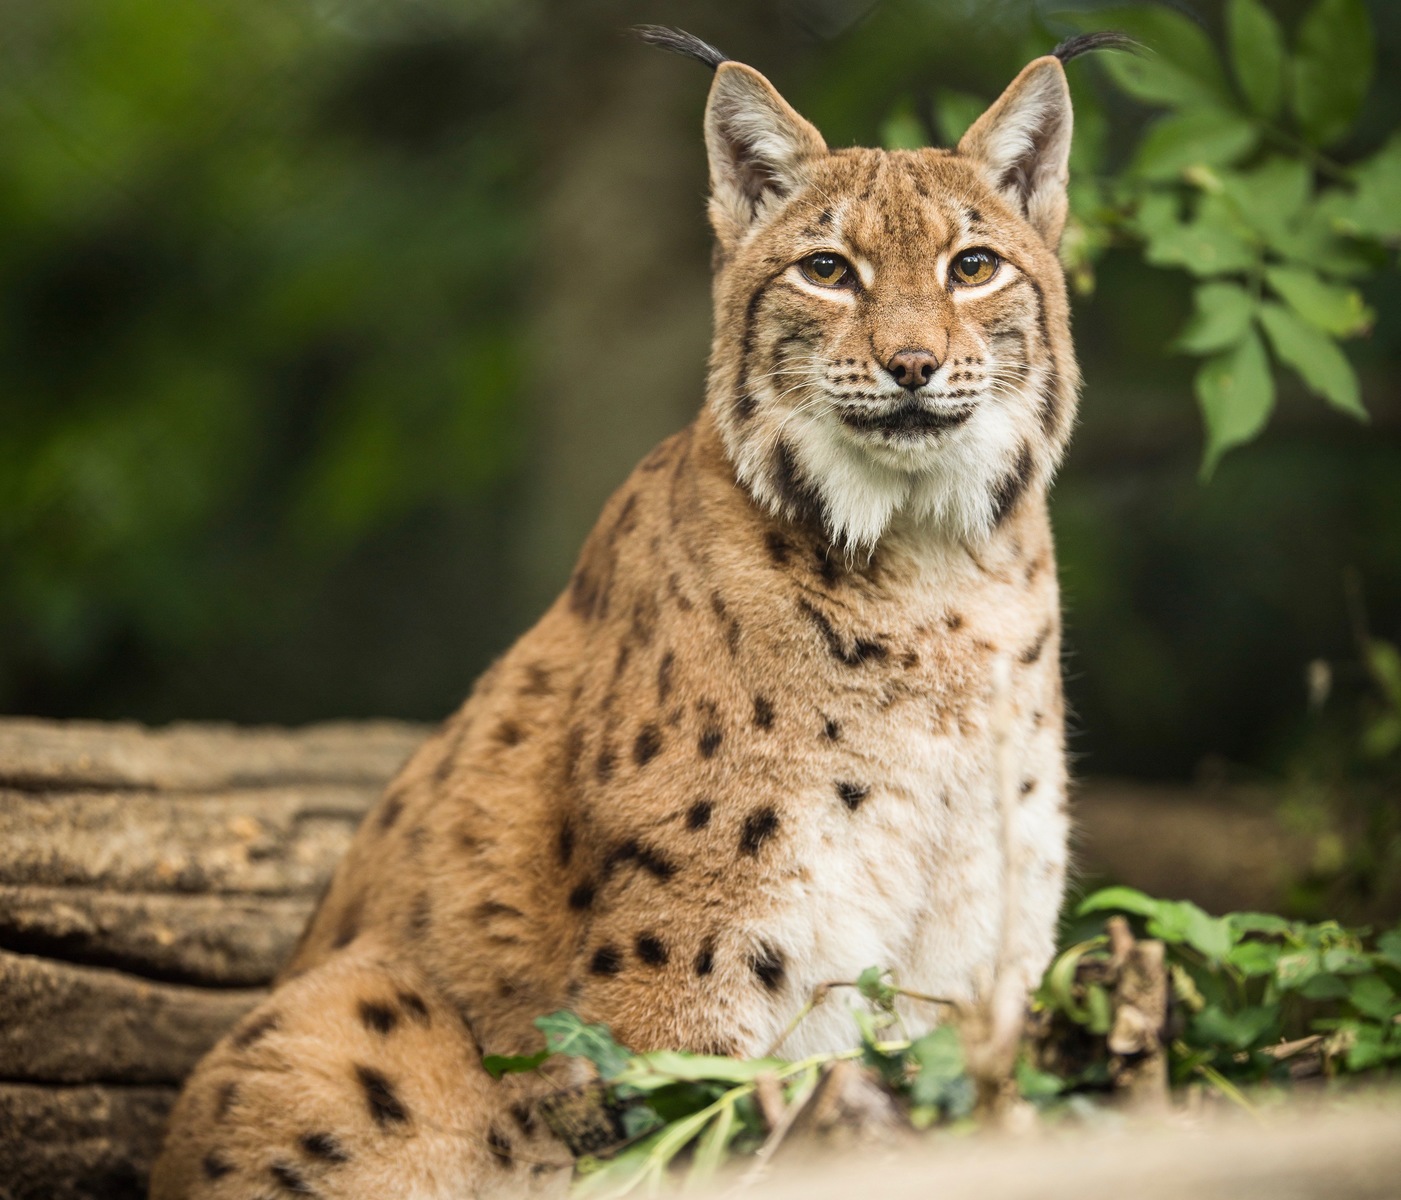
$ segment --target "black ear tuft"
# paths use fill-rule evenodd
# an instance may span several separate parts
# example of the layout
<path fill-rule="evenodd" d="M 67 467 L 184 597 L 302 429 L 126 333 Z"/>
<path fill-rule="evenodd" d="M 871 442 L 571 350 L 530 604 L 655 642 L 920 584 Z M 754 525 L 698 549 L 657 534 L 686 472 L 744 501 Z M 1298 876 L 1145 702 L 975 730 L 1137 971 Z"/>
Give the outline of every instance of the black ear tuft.
<path fill-rule="evenodd" d="M 693 58 L 714 70 L 729 59 L 725 54 L 704 41 L 684 31 L 670 27 L 654 25 L 636 25 L 631 30 L 642 41 L 669 51 Z"/>
<path fill-rule="evenodd" d="M 1055 47 L 1052 54 L 1064 64 L 1086 53 L 1102 50 L 1121 50 L 1136 53 L 1143 49 L 1142 44 L 1122 32 L 1108 30 L 1093 32 L 1070 37 Z"/>

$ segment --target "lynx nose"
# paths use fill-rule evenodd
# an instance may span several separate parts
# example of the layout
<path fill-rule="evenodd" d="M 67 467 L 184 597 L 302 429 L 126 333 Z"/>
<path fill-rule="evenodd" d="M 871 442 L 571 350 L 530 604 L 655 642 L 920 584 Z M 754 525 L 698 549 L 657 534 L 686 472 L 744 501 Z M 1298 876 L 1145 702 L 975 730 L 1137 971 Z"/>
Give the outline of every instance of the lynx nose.
<path fill-rule="evenodd" d="M 920 349 L 904 349 L 894 354 L 886 365 L 886 369 L 900 386 L 914 390 L 928 383 L 941 363 L 931 351 Z"/>

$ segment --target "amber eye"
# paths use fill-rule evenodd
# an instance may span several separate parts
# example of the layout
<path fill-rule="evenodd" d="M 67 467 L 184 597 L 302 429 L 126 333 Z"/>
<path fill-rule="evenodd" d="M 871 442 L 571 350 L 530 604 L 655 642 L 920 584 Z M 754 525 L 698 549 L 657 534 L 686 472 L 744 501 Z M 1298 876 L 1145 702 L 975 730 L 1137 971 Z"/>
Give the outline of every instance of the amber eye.
<path fill-rule="evenodd" d="M 820 252 L 808 256 L 800 261 L 798 265 L 806 278 L 813 283 L 829 287 L 837 287 L 853 278 L 853 272 L 849 263 L 839 255 L 828 252 Z"/>
<path fill-rule="evenodd" d="M 960 252 L 951 262 L 951 281 L 965 286 L 977 285 L 988 282 L 996 273 L 1001 260 L 993 251 L 985 248 L 978 248 Z"/>

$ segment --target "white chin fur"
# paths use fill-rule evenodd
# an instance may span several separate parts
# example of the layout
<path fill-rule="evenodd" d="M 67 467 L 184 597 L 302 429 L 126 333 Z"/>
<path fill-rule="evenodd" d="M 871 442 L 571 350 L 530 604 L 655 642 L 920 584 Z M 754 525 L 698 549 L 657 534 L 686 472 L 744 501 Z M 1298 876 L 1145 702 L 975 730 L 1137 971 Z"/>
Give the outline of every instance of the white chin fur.
<path fill-rule="evenodd" d="M 785 421 L 782 436 L 792 449 L 800 473 L 820 497 L 831 538 L 848 553 L 871 552 L 896 519 L 953 537 L 980 542 L 993 530 L 993 484 L 1006 475 L 1020 442 L 1009 406 L 983 399 L 965 424 L 932 437 L 891 444 L 861 437 L 843 425 L 832 410 L 806 411 Z M 754 497 L 773 512 L 791 516 L 769 477 L 771 440 L 761 436 L 735 448 L 736 472 Z"/>

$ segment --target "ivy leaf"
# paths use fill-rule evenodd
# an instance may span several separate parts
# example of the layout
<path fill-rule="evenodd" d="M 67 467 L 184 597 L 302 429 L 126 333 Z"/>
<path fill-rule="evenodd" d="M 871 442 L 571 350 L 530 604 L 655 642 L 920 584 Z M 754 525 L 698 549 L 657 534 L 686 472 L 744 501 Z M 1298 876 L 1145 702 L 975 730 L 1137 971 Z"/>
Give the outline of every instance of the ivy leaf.
<path fill-rule="evenodd" d="M 1272 118 L 1279 112 L 1284 96 L 1286 53 L 1283 32 L 1272 14 L 1257 0 L 1231 0 L 1226 12 L 1227 31 L 1232 64 L 1242 92 L 1255 112 L 1264 118 Z"/>
<path fill-rule="evenodd" d="M 1259 310 L 1259 319 L 1278 358 L 1293 369 L 1311 390 L 1322 397 L 1334 408 L 1365 421 L 1369 416 L 1361 401 L 1359 383 L 1351 364 L 1333 339 L 1280 304 L 1268 301 Z"/>
<path fill-rule="evenodd" d="M 1227 956 L 1227 961 L 1248 977 L 1269 976 L 1274 974 L 1281 951 L 1277 945 L 1256 941 L 1247 941 L 1233 947 Z"/>
<path fill-rule="evenodd" d="M 1273 155 L 1249 171 L 1218 172 L 1217 178 L 1221 191 L 1233 204 L 1235 213 L 1241 222 L 1261 235 L 1272 247 L 1282 252 L 1297 239 L 1297 222 L 1309 200 L 1312 189 L 1312 173 L 1307 163 L 1300 159 Z"/>
<path fill-rule="evenodd" d="M 1311 324 L 1325 332 L 1344 337 L 1360 334 L 1370 328 L 1375 314 L 1366 306 L 1360 293 L 1355 289 L 1327 282 L 1307 268 L 1295 266 L 1277 266 L 1266 269 L 1266 278 L 1271 288 L 1283 298 L 1298 315 Z"/>
<path fill-rule="evenodd" d="M 1225 282 L 1209 282 L 1198 286 L 1194 293 L 1195 312 L 1176 342 L 1176 348 L 1190 354 L 1209 354 L 1231 347 L 1240 341 L 1250 327 L 1256 309 L 1256 301 L 1246 289 L 1238 284 Z"/>
<path fill-rule="evenodd" d="M 1117 84 L 1137 100 L 1170 107 L 1213 106 L 1230 111 L 1236 104 L 1217 54 L 1206 32 L 1192 20 L 1163 6 L 1149 5 L 1096 10 L 1088 14 L 1068 14 L 1068 18 L 1085 28 L 1121 30 L 1146 46 L 1145 53 L 1108 55 L 1101 61 Z"/>
<path fill-rule="evenodd" d="M 607 1026 L 602 1024 L 586 1024 L 574 1013 L 562 1010 L 536 1019 L 533 1024 L 545 1034 L 549 1052 L 584 1058 L 594 1063 L 603 1079 L 608 1080 L 622 1073 L 632 1055 L 616 1042 Z"/>
<path fill-rule="evenodd" d="M 1233 932 L 1237 937 L 1250 933 L 1269 935 L 1282 935 L 1290 933 L 1294 925 L 1286 919 L 1275 914 L 1252 912 L 1247 911 L 1228 914 L 1225 919 Z"/>
<path fill-rule="evenodd" d="M 1190 1023 L 1191 1040 L 1194 1044 L 1223 1045 L 1238 1051 L 1247 1049 L 1258 1044 L 1278 1026 L 1279 1011 L 1276 1005 L 1248 1006 L 1234 1013 L 1228 1013 L 1219 1008 L 1208 1008 L 1192 1017 Z"/>
<path fill-rule="evenodd" d="M 911 1043 L 907 1054 L 918 1068 L 910 1089 L 911 1101 L 917 1106 L 940 1108 L 955 1118 L 967 1115 L 971 1110 L 975 1099 L 972 1084 L 967 1078 L 961 1038 L 953 1024 L 944 1024 Z"/>
<path fill-rule="evenodd" d="M 1209 479 L 1220 459 L 1227 451 L 1254 438 L 1264 426 L 1274 406 L 1275 390 L 1265 350 L 1257 334 L 1251 331 L 1232 349 L 1205 361 L 1195 379 L 1197 397 L 1206 423 L 1207 443 L 1201 474 L 1204 479 Z"/>
<path fill-rule="evenodd" d="M 1353 1007 L 1365 1016 L 1384 1023 L 1389 1023 L 1401 1010 L 1401 1001 L 1391 987 L 1379 975 L 1370 974 L 1353 979 L 1348 988 L 1348 998 Z"/>
<path fill-rule="evenodd" d="M 1131 170 L 1143 178 L 1151 180 L 1171 180 L 1178 177 L 1188 168 L 1199 165 L 1218 166 L 1234 163 L 1255 147 L 1259 137 L 1259 128 L 1249 118 L 1214 108 L 1193 108 L 1163 117 L 1154 123 L 1141 141 Z"/>
<path fill-rule="evenodd" d="M 1296 53 L 1292 98 L 1294 111 L 1305 137 L 1316 146 L 1329 145 L 1347 133 L 1357 117 L 1371 81 L 1375 56 L 1374 34 L 1364 0 L 1319 0 L 1300 25 Z"/>
<path fill-rule="evenodd" d="M 548 1048 L 532 1055 L 521 1056 L 487 1055 L 482 1058 L 482 1066 L 494 1079 L 499 1080 L 506 1074 L 530 1072 L 540 1066 L 552 1054 Z"/>

